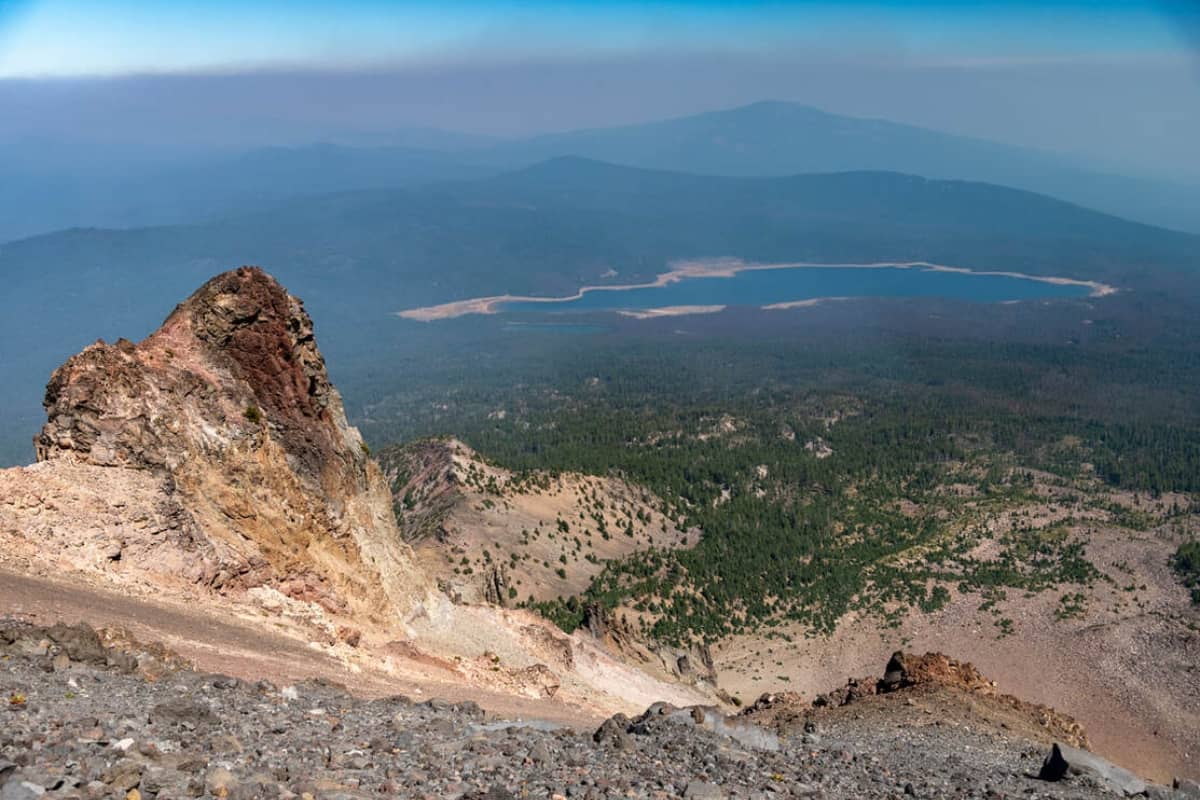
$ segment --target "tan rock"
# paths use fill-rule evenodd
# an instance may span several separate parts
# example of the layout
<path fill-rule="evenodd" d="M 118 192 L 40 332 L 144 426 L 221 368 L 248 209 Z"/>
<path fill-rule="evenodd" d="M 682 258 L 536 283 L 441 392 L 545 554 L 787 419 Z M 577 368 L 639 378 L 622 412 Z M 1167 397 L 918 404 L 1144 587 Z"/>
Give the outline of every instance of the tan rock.
<path fill-rule="evenodd" d="M 105 572 L 106 579 L 229 594 L 264 585 L 328 610 L 389 621 L 417 606 L 430 590 L 396 531 L 387 486 L 356 431 L 347 422 L 339 394 L 330 383 L 304 305 L 259 268 L 244 267 L 213 278 L 174 310 L 159 330 L 141 342 L 94 343 L 55 371 L 45 393 L 48 421 L 34 441 L 39 465 L 0 473 L 0 495 L 12 499 L 0 508 L 0 536 L 16 539 L 11 550 L 62 569 Z"/>

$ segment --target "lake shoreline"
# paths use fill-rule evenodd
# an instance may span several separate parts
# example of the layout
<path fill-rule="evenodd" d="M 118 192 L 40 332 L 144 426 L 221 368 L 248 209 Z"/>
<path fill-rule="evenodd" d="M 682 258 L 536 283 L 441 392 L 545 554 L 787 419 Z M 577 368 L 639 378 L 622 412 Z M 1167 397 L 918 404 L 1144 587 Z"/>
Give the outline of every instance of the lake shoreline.
<path fill-rule="evenodd" d="M 573 295 L 557 297 L 518 296 L 508 294 L 477 298 L 394 312 L 400 318 L 426 322 L 475 314 L 491 315 L 503 311 L 502 305 L 513 303 L 566 303 L 580 299 L 589 292 L 661 288 L 691 278 L 729 278 L 743 272 L 791 269 L 905 269 L 1021 279 L 1061 286 L 1078 286 L 1090 289 L 1088 297 L 1101 297 L 1114 294 L 1117 288 L 1095 281 L 1053 276 L 1039 276 L 1016 272 L 991 270 L 984 271 L 920 261 L 898 262 L 875 262 L 866 264 L 801 262 L 761 264 L 748 263 L 735 259 L 681 262 L 649 282 L 636 284 L 589 286 L 582 287 Z M 673 306 L 656 309 L 635 309 L 617 310 L 624 315 L 640 318 L 697 313 L 711 313 L 722 310 L 725 306 L 707 305 L 703 306 Z M 833 298 L 810 298 L 765 305 L 763 309 L 776 310 L 811 306 L 820 301 L 833 299 L 844 300 L 850 297 Z"/>

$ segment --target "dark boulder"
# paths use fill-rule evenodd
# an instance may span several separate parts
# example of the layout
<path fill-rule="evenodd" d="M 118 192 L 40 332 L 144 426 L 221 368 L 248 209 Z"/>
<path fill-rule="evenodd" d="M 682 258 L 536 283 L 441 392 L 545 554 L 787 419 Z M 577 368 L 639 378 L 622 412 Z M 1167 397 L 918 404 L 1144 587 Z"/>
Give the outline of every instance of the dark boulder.
<path fill-rule="evenodd" d="M 630 724 L 629 719 L 623 714 L 618 713 L 606 720 L 593 734 L 593 741 L 597 744 L 619 750 L 630 750 L 634 748 L 634 742 L 628 731 Z"/>
<path fill-rule="evenodd" d="M 1059 781 L 1071 775 L 1088 776 L 1117 793 L 1126 796 L 1134 796 L 1144 794 L 1147 789 L 1147 784 L 1131 772 L 1087 751 L 1056 743 L 1044 761 L 1038 778 L 1048 781 Z"/>

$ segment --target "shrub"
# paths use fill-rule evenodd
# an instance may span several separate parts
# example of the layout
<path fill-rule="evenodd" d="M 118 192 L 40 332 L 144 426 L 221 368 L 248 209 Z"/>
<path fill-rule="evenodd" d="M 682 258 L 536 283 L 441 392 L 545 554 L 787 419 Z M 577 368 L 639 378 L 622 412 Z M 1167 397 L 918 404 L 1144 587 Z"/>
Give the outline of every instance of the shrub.
<path fill-rule="evenodd" d="M 1200 541 L 1194 540 L 1182 545 L 1178 548 L 1172 560 L 1172 565 L 1184 585 L 1190 589 L 1193 602 L 1200 605 Z"/>

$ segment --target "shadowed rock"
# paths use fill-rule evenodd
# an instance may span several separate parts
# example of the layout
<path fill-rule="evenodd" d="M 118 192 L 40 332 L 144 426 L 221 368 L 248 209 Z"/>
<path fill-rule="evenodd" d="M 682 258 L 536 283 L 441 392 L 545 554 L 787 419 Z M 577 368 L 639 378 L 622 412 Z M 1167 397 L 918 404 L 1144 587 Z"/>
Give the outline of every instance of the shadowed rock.
<path fill-rule="evenodd" d="M 1059 781 L 1070 775 L 1087 775 L 1117 792 L 1126 796 L 1134 796 L 1144 794 L 1148 785 L 1131 772 L 1115 765 L 1092 753 L 1055 742 L 1050 753 L 1046 758 L 1039 774 L 1040 779 L 1050 781 Z"/>

